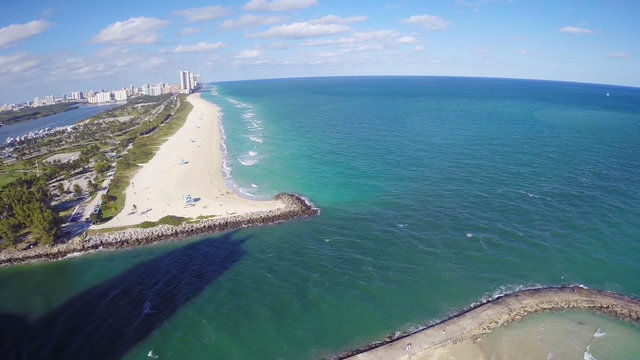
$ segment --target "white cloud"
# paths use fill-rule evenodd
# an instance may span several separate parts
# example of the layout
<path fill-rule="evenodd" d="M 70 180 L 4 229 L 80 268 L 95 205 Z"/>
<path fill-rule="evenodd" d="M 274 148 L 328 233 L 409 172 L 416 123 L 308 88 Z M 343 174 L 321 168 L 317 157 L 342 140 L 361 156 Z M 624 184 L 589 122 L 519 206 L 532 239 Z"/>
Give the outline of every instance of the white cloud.
<path fill-rule="evenodd" d="M 249 14 L 251 15 L 245 15 L 236 20 L 230 19 L 222 22 L 221 27 L 226 28 L 248 28 L 263 25 L 271 25 L 279 23 L 287 19 L 286 17 L 280 16 L 271 16 L 255 15 Z"/>
<path fill-rule="evenodd" d="M 375 30 L 377 31 L 359 32 L 355 33 L 350 36 L 337 39 L 323 40 L 309 40 L 303 44 L 307 46 L 331 46 L 335 45 L 350 46 L 356 44 L 360 44 L 371 41 L 383 41 L 398 37 L 398 32 L 391 30 Z"/>
<path fill-rule="evenodd" d="M 173 51 L 176 53 L 199 52 L 216 50 L 226 46 L 226 44 L 222 42 L 210 43 L 202 42 L 192 45 L 180 45 Z"/>
<path fill-rule="evenodd" d="M 197 33 L 201 30 L 191 27 L 187 27 L 183 29 L 182 29 L 180 33 L 181 36 L 185 36 Z"/>
<path fill-rule="evenodd" d="M 415 51 L 421 51 L 426 49 L 427 48 L 423 45 L 419 45 L 415 47 L 412 49 Z"/>
<path fill-rule="evenodd" d="M 246 59 L 255 58 L 259 56 L 261 51 L 253 49 L 249 49 L 239 52 L 236 56 L 237 59 Z"/>
<path fill-rule="evenodd" d="M 585 28 L 570 26 L 565 26 L 559 30 L 560 32 L 573 35 L 580 35 L 593 34 L 594 32 L 595 31 Z"/>
<path fill-rule="evenodd" d="M 125 21 L 119 21 L 110 25 L 93 38 L 92 41 L 96 43 L 107 42 L 111 42 L 121 44 L 152 44 L 158 41 L 159 36 L 157 32 L 160 28 L 167 26 L 170 22 L 154 18 L 140 17 L 132 18 Z"/>
<path fill-rule="evenodd" d="M 353 16 L 344 18 L 336 15 L 327 15 L 327 16 L 317 19 L 310 21 L 311 23 L 318 24 L 341 24 L 345 25 L 354 23 L 361 22 L 368 20 L 368 16 Z"/>
<path fill-rule="evenodd" d="M 0 56 L 0 74 L 22 73 L 33 69 L 37 67 L 40 63 L 38 60 L 30 58 L 27 52 L 20 52 L 5 56 Z"/>
<path fill-rule="evenodd" d="M 290 24 L 275 26 L 264 32 L 254 34 L 253 36 L 261 38 L 274 38 L 297 39 L 317 37 L 347 32 L 351 29 L 349 26 L 338 24 L 316 24 L 308 22 L 299 22 Z"/>
<path fill-rule="evenodd" d="M 607 57 L 611 59 L 616 59 L 629 58 L 630 56 L 630 55 L 624 52 L 615 52 L 614 53 L 610 53 Z"/>
<path fill-rule="evenodd" d="M 439 16 L 426 14 L 424 15 L 415 15 L 408 18 L 403 21 L 403 23 L 408 24 L 415 24 L 422 25 L 426 29 L 432 31 L 440 31 L 449 28 L 450 22 L 444 19 Z"/>
<path fill-rule="evenodd" d="M 418 40 L 416 37 L 412 36 L 404 36 L 397 39 L 397 42 L 401 44 L 413 44 L 417 42 Z"/>
<path fill-rule="evenodd" d="M 210 7 L 196 8 L 191 8 L 179 11 L 172 12 L 172 14 L 184 17 L 188 22 L 192 23 L 208 21 L 217 18 L 221 17 L 227 14 L 228 10 L 224 7 L 220 6 L 208 6 Z"/>
<path fill-rule="evenodd" d="M 243 9 L 247 11 L 283 11 L 303 9 L 311 7 L 317 5 L 317 0 L 274 0 L 270 1 L 266 0 L 252 0 L 243 5 Z"/>
<path fill-rule="evenodd" d="M 2 28 L 0 28 L 0 49 L 14 44 L 18 42 L 41 33 L 53 25 L 45 20 L 35 20 L 24 24 L 12 24 Z"/>

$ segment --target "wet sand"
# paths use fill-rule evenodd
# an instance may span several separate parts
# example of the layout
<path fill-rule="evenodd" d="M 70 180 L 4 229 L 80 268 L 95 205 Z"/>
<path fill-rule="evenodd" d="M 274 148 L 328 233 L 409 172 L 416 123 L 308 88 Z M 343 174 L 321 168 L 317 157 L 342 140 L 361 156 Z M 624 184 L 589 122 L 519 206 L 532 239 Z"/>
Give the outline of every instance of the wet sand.
<path fill-rule="evenodd" d="M 520 321 L 529 315 L 547 311 L 581 310 L 600 313 L 640 324 L 640 301 L 635 299 L 612 293 L 592 290 L 577 286 L 569 287 L 547 288 L 526 290 L 502 296 L 472 308 L 430 327 L 412 334 L 402 335 L 390 340 L 385 344 L 375 344 L 337 358 L 377 360 L 413 359 L 501 359 L 493 353 L 502 349 L 482 344 L 488 335 L 504 326 Z M 520 351 L 526 348 L 515 341 L 496 341 L 497 346 L 507 343 L 514 343 L 510 351 Z M 586 343 L 577 349 L 586 349 Z"/>

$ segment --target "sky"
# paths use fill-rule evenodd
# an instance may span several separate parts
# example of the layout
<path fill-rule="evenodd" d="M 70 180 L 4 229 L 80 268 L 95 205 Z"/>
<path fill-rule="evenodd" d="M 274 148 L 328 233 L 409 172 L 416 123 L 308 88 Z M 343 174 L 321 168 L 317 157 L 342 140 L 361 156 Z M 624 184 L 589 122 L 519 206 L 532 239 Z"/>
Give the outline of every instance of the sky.
<path fill-rule="evenodd" d="M 215 81 L 295 77 L 366 75 L 425 75 L 523 78 L 640 86 L 640 1 L 636 0 L 387 0 L 276 0 L 210 1 L 114 0 L 104 1 L 54 0 L 1 0 L 0 5 L 0 104 L 24 102 L 38 96 L 68 94 L 73 91 L 109 89 L 163 82 L 179 83 L 178 71 L 185 70 L 201 74 L 203 81 Z"/>

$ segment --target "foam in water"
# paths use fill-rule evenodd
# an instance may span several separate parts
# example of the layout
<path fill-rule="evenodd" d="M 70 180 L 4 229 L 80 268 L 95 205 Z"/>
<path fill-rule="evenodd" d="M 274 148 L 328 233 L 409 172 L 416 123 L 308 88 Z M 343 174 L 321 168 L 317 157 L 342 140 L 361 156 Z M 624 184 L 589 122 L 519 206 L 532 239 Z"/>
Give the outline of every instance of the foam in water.
<path fill-rule="evenodd" d="M 248 138 L 252 141 L 259 143 L 263 143 L 264 141 L 261 137 L 252 135 L 248 136 Z"/>
<path fill-rule="evenodd" d="M 600 338 L 608 334 L 601 329 L 602 328 L 598 328 L 594 334 L 593 333 L 594 338 Z"/>
<path fill-rule="evenodd" d="M 589 350 L 588 350 L 584 352 L 583 360 L 597 360 L 590 352 Z"/>
<path fill-rule="evenodd" d="M 256 159 L 252 159 L 240 158 L 237 161 L 243 165 L 248 166 L 252 166 L 258 163 L 260 161 Z"/>

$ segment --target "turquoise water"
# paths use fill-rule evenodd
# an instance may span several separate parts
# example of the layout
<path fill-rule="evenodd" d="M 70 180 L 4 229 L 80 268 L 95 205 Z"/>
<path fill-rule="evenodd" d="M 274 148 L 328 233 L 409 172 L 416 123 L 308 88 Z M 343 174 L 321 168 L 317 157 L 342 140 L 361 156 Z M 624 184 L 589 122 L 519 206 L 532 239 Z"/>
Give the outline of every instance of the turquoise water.
<path fill-rule="evenodd" d="M 238 192 L 261 199 L 285 190 L 305 194 L 323 210 L 321 216 L 300 221 L 138 249 L 90 255 L 49 264 L 26 265 L 0 269 L 0 312 L 13 314 L 1 331 L 15 334 L 17 328 L 78 353 L 92 350 L 99 359 L 145 359 L 151 350 L 162 359 L 318 359 L 383 338 L 386 334 L 434 321 L 483 298 L 529 286 L 578 284 L 640 297 L 640 167 L 640 89 L 598 85 L 518 80 L 422 77 L 388 78 L 365 77 L 274 80 L 220 83 L 206 90 L 205 98 L 221 106 L 227 146 L 227 169 Z"/>

